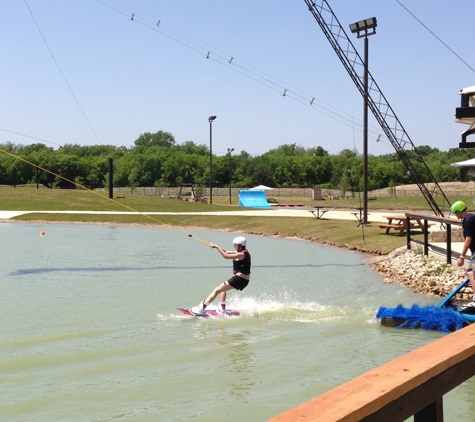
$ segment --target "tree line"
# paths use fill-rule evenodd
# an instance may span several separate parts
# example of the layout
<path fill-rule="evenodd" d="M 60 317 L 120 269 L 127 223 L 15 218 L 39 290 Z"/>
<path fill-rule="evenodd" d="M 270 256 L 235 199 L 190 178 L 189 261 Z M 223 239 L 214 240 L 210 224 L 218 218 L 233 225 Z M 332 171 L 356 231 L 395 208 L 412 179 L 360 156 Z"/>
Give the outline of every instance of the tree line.
<path fill-rule="evenodd" d="M 159 131 L 155 133 L 142 133 L 130 148 L 111 145 L 86 146 L 67 144 L 56 149 L 42 144 L 21 145 L 10 143 L 0 144 L 0 149 L 9 153 L 0 153 L 0 184 L 6 185 L 40 183 L 50 188 L 65 187 L 64 179 L 93 188 L 108 187 L 108 159 L 112 158 L 114 163 L 113 186 L 146 187 L 179 186 L 183 183 L 192 183 L 196 186 L 208 187 L 210 178 L 210 158 L 208 145 L 198 145 L 191 141 L 177 144 L 173 135 L 168 132 Z M 361 154 L 354 150 L 346 149 L 332 156 L 323 147 L 304 148 L 295 144 L 285 144 L 258 156 L 252 156 L 245 151 L 213 157 L 213 186 L 220 187 L 232 186 L 246 188 L 262 184 L 272 187 L 289 188 L 317 187 L 339 189 L 348 192 L 362 190 L 363 163 Z M 472 158 L 469 150 L 453 148 L 446 152 L 427 146 L 419 146 L 417 155 L 412 151 L 407 152 L 422 177 L 430 178 L 419 158 L 423 159 L 437 181 L 442 182 L 459 180 L 459 168 L 450 167 L 451 163 Z M 368 160 L 368 190 L 378 189 L 414 183 L 397 154 L 393 153 L 379 156 L 369 155 Z M 48 169 L 51 173 L 39 170 L 35 166 Z"/>

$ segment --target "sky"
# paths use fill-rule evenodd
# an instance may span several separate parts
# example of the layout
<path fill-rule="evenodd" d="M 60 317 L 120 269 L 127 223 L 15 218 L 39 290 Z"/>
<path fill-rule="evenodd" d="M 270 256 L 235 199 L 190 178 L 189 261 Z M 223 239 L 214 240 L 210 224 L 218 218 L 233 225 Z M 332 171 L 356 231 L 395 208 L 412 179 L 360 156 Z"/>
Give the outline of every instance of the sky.
<path fill-rule="evenodd" d="M 104 144 L 131 147 L 141 133 L 163 131 L 173 134 L 178 145 L 188 141 L 209 146 L 210 138 L 209 116 L 217 116 L 212 127 L 213 154 L 224 155 L 229 147 L 257 156 L 286 143 L 307 148 L 320 146 L 333 155 L 345 149 L 363 150 L 363 99 L 303 0 L 81 0 L 1 0 L 0 5 L 2 24 L 0 28 L 0 143 L 30 144 L 40 142 L 56 149 L 63 144 L 93 145 Z M 417 146 L 428 145 L 444 151 L 457 147 L 467 126 L 454 122 L 455 108 L 460 106 L 459 89 L 475 85 L 475 58 L 473 54 L 469 17 L 475 15 L 475 2 L 471 0 L 448 2 L 444 0 L 328 0 L 329 4 L 359 53 L 363 58 L 363 40 L 351 34 L 348 27 L 350 23 L 375 16 L 378 22 L 377 33 L 369 38 L 369 70 L 412 141 Z M 382 131 L 370 112 L 369 153 L 375 155 L 394 153 L 394 149 L 384 135 L 376 142 Z M 443 43 L 418 22 L 400 3 L 428 27 Z"/>

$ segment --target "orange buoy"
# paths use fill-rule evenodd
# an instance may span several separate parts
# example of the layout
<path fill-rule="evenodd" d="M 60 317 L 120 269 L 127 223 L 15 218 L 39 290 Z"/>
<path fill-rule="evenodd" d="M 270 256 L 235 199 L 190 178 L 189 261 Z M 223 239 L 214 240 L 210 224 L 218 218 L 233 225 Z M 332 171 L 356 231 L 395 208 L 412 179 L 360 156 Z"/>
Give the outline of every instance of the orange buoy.
<path fill-rule="evenodd" d="M 45 236 L 45 232 L 43 231 L 41 231 L 40 234 L 40 236 Z"/>

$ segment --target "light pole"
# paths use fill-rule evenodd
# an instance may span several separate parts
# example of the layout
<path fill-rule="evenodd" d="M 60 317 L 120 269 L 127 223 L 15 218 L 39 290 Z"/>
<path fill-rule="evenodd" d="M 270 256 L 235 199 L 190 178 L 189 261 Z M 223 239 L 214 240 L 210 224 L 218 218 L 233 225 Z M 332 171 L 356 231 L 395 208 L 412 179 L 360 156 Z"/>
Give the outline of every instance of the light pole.
<path fill-rule="evenodd" d="M 212 124 L 214 120 L 215 120 L 217 116 L 210 116 L 208 120 L 210 125 L 210 204 L 212 204 L 212 185 L 213 181 L 212 172 Z"/>
<path fill-rule="evenodd" d="M 232 192 L 231 187 L 231 167 L 232 163 L 231 159 L 231 154 L 234 150 L 234 148 L 227 148 L 227 149 L 229 156 L 229 203 L 232 204 L 231 195 Z"/>
<path fill-rule="evenodd" d="M 377 21 L 375 17 L 367 19 L 349 25 L 352 33 L 357 33 L 357 37 L 360 38 L 364 37 L 364 102 L 363 143 L 363 215 L 360 224 L 365 225 L 369 225 L 367 216 L 368 214 L 368 95 L 369 97 L 368 88 L 368 36 L 376 34 Z"/>

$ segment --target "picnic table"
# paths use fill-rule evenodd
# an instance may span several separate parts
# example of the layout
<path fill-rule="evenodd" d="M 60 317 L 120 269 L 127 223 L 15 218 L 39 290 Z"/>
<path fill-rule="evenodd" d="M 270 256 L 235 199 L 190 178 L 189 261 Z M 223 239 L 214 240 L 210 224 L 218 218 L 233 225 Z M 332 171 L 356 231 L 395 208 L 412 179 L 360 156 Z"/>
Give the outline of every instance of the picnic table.
<path fill-rule="evenodd" d="M 390 215 L 385 217 L 388 221 L 388 223 L 379 224 L 378 227 L 386 229 L 385 233 L 389 234 L 391 229 L 398 231 L 401 236 L 406 232 L 408 224 L 407 217 L 404 215 Z M 416 230 L 418 229 L 424 231 L 424 224 L 423 219 L 411 217 L 409 221 L 410 221 L 410 230 Z M 434 224 L 428 224 L 429 227 Z"/>
<path fill-rule="evenodd" d="M 364 208 L 359 207 L 355 209 L 359 210 L 356 212 L 351 212 L 351 214 L 355 215 L 355 216 L 358 221 L 360 226 L 363 222 L 363 212 Z M 366 214 L 369 215 L 369 213 Z"/>
<path fill-rule="evenodd" d="M 316 219 L 318 219 L 322 218 L 325 213 L 329 211 L 330 210 L 324 210 L 320 211 L 320 210 L 325 207 L 317 206 L 312 206 L 317 210 L 309 210 L 309 212 L 310 212 L 314 215 Z"/>

